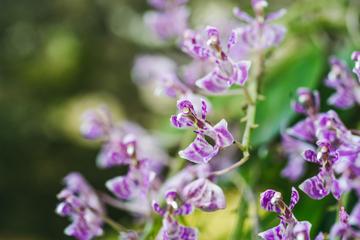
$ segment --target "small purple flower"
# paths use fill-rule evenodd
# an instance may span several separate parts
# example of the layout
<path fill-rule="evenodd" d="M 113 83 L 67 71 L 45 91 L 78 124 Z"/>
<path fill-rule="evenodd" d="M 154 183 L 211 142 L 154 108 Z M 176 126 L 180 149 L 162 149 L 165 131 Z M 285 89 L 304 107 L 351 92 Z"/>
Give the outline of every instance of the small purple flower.
<path fill-rule="evenodd" d="M 69 217 L 72 222 L 65 230 L 65 234 L 76 238 L 80 240 L 89 240 L 95 237 L 100 236 L 103 234 L 102 226 L 103 222 L 102 218 L 105 212 L 101 202 L 93 189 L 83 177 L 78 173 L 69 173 L 64 179 L 66 187 L 57 196 L 61 202 L 57 207 L 55 212 L 61 216 Z"/>
<path fill-rule="evenodd" d="M 170 59 L 164 56 L 150 55 L 144 55 L 136 58 L 133 68 L 132 73 L 135 82 L 139 87 L 143 87 L 148 90 L 149 88 L 154 89 L 155 95 L 165 95 L 169 97 L 174 98 L 178 96 L 183 95 L 190 91 L 190 90 L 186 83 L 181 81 L 178 76 L 176 63 Z"/>
<path fill-rule="evenodd" d="M 307 150 L 304 154 L 305 160 L 320 165 L 320 170 L 319 174 L 315 176 L 304 181 L 299 187 L 303 191 L 309 196 L 314 199 L 321 199 L 328 195 L 331 192 L 336 199 L 339 199 L 342 193 L 341 192 L 340 186 L 338 181 L 335 177 L 334 166 L 339 157 L 337 152 L 333 150 L 330 144 L 325 142 L 319 142 L 318 145 L 318 151 L 317 153 L 311 150 Z"/>
<path fill-rule="evenodd" d="M 84 113 L 82 118 L 83 120 L 80 129 L 81 134 L 87 139 L 93 140 L 102 138 L 106 137 L 110 130 L 112 126 L 112 122 L 111 115 L 108 109 L 104 106 L 101 107 L 96 109 L 92 109 L 87 111 Z"/>
<path fill-rule="evenodd" d="M 183 191 L 183 194 L 186 201 L 192 204 L 196 207 L 204 211 L 210 212 L 226 208 L 226 201 L 225 196 L 221 188 L 217 185 L 212 182 L 208 179 L 204 178 L 199 178 L 186 186 Z"/>
<path fill-rule="evenodd" d="M 305 168 L 303 154 L 306 150 L 315 150 L 316 146 L 315 144 L 317 140 L 316 136 L 316 132 L 315 119 L 317 118 L 320 105 L 319 95 L 317 91 L 312 91 L 308 89 L 304 88 L 300 88 L 297 92 L 298 96 L 297 100 L 292 103 L 293 107 L 296 112 L 302 113 L 309 116 L 286 130 L 286 131 L 282 136 L 282 144 L 285 155 L 287 155 L 289 160 L 287 166 L 282 170 L 282 175 L 292 180 L 296 180 L 303 175 Z"/>
<path fill-rule="evenodd" d="M 119 198 L 126 200 L 132 199 L 139 196 L 146 197 L 146 195 L 151 189 L 151 184 L 155 177 L 156 173 L 150 170 L 148 164 L 149 163 L 145 160 L 140 161 L 138 160 L 130 165 L 128 172 L 125 176 L 119 176 L 109 180 L 106 183 L 106 187 Z"/>
<path fill-rule="evenodd" d="M 305 121 L 301 121 L 292 128 L 288 129 L 286 133 L 282 135 L 282 146 L 285 154 L 288 158 L 288 163 L 285 168 L 281 171 L 282 176 L 286 177 L 293 181 L 299 179 L 303 174 L 305 170 L 303 154 L 306 150 L 316 150 L 313 146 L 303 135 L 311 137 L 310 131 L 307 132 L 304 127 L 301 132 L 298 133 L 297 127 L 301 125 L 302 126 L 307 126 L 309 122 Z M 311 140 L 316 138 L 314 135 Z M 312 133 L 315 135 L 315 132 Z"/>
<path fill-rule="evenodd" d="M 176 174 L 166 180 L 161 188 L 160 193 L 160 195 L 165 195 L 165 193 L 171 190 L 172 191 L 176 191 L 181 199 L 185 199 L 184 192 L 184 188 L 190 183 L 196 179 L 201 178 L 207 178 L 210 174 L 211 170 L 209 165 L 207 164 L 197 164 L 195 165 L 189 165 L 187 166 Z"/>
<path fill-rule="evenodd" d="M 133 158 L 136 158 L 135 153 L 137 145 L 134 134 L 129 134 L 124 137 L 120 134 L 114 131 L 110 136 L 110 140 L 102 146 L 102 149 L 97 158 L 97 165 L 102 168 L 110 168 L 115 166 L 128 165 L 130 164 Z"/>
<path fill-rule="evenodd" d="M 328 100 L 328 103 L 335 106 L 339 108 L 345 109 L 351 107 L 355 104 L 359 104 L 360 96 L 360 86 L 359 82 L 354 79 L 350 71 L 344 62 L 334 57 L 330 59 L 331 70 L 327 77 L 325 81 L 325 85 L 336 90 L 336 93 L 331 96 Z M 353 71 L 356 72 L 356 66 Z"/>
<path fill-rule="evenodd" d="M 162 207 L 158 202 L 154 201 L 153 204 L 153 210 L 160 215 L 163 219 L 163 225 L 157 237 L 158 240 L 170 240 L 174 239 L 179 240 L 196 240 L 198 235 L 196 228 L 187 227 L 182 225 L 176 220 L 177 216 L 181 216 L 188 215 L 192 213 L 193 209 L 192 205 L 188 203 L 183 203 L 179 198 L 177 193 L 173 191 L 168 191 L 165 196 L 166 207 Z"/>
<path fill-rule="evenodd" d="M 320 97 L 318 91 L 311 91 L 310 89 L 306 88 L 299 88 L 297 91 L 297 97 L 296 101 L 293 102 L 293 108 L 295 112 L 303 114 L 310 116 L 313 116 L 319 112 L 320 106 Z"/>
<path fill-rule="evenodd" d="M 252 6 L 255 13 L 255 17 L 252 17 L 245 12 L 238 8 L 234 8 L 234 15 L 240 20 L 246 24 L 246 25 L 235 30 L 238 36 L 238 40 L 236 45 L 240 46 L 241 52 L 248 53 L 259 50 L 267 49 L 279 45 L 283 40 L 286 32 L 286 28 L 280 25 L 273 24 L 272 22 L 282 17 L 286 13 L 285 9 L 278 10 L 265 16 L 265 9 L 268 5 L 268 2 L 264 0 L 252 0 Z"/>
<path fill-rule="evenodd" d="M 213 126 L 206 119 L 209 108 L 207 102 L 203 99 L 193 95 L 187 95 L 178 100 L 177 105 L 179 112 L 177 115 L 173 115 L 170 120 L 173 126 L 179 128 L 186 128 L 191 127 L 196 128 L 195 132 L 197 136 L 193 142 L 185 149 L 179 152 L 179 155 L 183 158 L 196 163 L 206 163 L 212 159 L 218 152 L 220 148 L 227 147 L 233 143 L 234 139 L 228 129 L 226 120 L 222 119 L 220 122 Z"/>
<path fill-rule="evenodd" d="M 181 35 L 187 27 L 188 23 L 189 13 L 188 9 L 183 5 L 188 1 L 174 1 L 170 0 L 156 1 L 151 0 L 149 2 L 153 7 L 157 9 L 156 11 L 150 11 L 145 14 L 144 19 L 145 23 L 160 39 L 165 40 L 175 38 Z"/>
<path fill-rule="evenodd" d="M 220 34 L 217 28 L 210 26 L 206 27 L 206 36 L 204 36 L 191 30 L 187 30 L 184 35 L 182 46 L 183 51 L 196 59 L 216 64 L 212 71 L 202 78 L 196 81 L 197 86 L 211 93 L 219 93 L 224 92 L 233 85 L 238 85 L 243 86 L 248 78 L 248 74 L 251 63 L 248 61 L 234 61 L 230 56 L 230 50 L 236 42 L 236 36 L 235 32 L 232 32 L 227 43 L 226 48 L 223 47 L 220 38 Z"/>
<path fill-rule="evenodd" d="M 359 239 L 360 237 L 360 232 L 359 230 L 355 230 L 351 225 L 353 225 L 357 227 L 360 227 L 360 221 L 359 217 L 360 217 L 359 213 L 360 209 L 355 209 L 359 207 L 360 206 L 358 205 L 357 205 L 354 210 L 350 217 L 346 211 L 345 210 L 342 206 L 339 212 L 339 222 L 333 225 L 332 229 L 331 227 L 330 236 L 329 234 L 330 239 L 339 239 L 337 238 L 344 240 Z"/>
<path fill-rule="evenodd" d="M 310 232 L 311 224 L 306 221 L 298 221 L 293 214 L 292 211 L 294 207 L 299 201 L 299 195 L 295 188 L 292 188 L 291 198 L 289 207 L 283 201 L 281 193 L 271 189 L 267 190 L 260 195 L 260 204 L 262 208 L 268 211 L 272 212 L 276 212 L 279 216 L 280 220 L 280 224 L 277 226 L 261 233 L 258 234 L 262 239 L 269 240 L 295 240 L 299 239 L 310 240 Z"/>

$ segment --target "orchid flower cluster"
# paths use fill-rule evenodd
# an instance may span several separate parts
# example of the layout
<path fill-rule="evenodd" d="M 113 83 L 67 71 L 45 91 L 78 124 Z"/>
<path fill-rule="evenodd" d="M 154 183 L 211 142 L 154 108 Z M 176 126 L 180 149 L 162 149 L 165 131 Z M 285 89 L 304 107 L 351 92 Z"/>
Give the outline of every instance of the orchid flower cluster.
<path fill-rule="evenodd" d="M 96 190 L 78 173 L 70 173 L 65 179 L 65 188 L 57 195 L 60 202 L 56 210 L 58 214 L 69 218 L 72 223 L 65 229 L 65 234 L 80 240 L 89 240 L 103 234 L 103 227 L 106 222 L 117 231 L 121 240 L 149 239 L 149 233 L 144 230 L 130 230 L 109 218 L 104 207 L 108 205 L 127 211 L 142 223 L 161 219 L 162 225 L 156 234 L 157 240 L 198 240 L 201 233 L 193 226 L 188 226 L 182 218 L 197 210 L 211 212 L 227 208 L 225 193 L 217 182 L 217 178 L 243 165 L 250 157 L 250 134 L 255 125 L 256 104 L 259 92 L 258 82 L 264 70 L 266 51 L 279 45 L 285 37 L 286 28 L 272 22 L 286 14 L 284 9 L 266 15 L 267 0 L 251 0 L 254 18 L 239 8 L 234 8 L 234 14 L 242 23 L 225 36 L 217 27 L 208 26 L 201 30 L 189 29 L 190 12 L 186 4 L 188 0 L 149 0 L 149 4 L 156 9 L 145 14 L 144 22 L 161 41 L 177 40 L 179 49 L 189 58 L 189 64 L 179 67 L 175 61 L 162 55 L 145 55 L 137 57 L 132 71 L 135 83 L 147 89 L 154 89 L 154 93 L 176 100 L 177 112 L 169 117 L 169 124 L 178 129 L 191 129 L 195 135 L 193 141 L 186 147 L 178 152 L 179 157 L 188 161 L 188 165 L 173 169 L 170 157 L 162 147 L 158 138 L 135 123 L 115 121 L 110 112 L 105 106 L 85 112 L 80 130 L 85 139 L 101 142 L 102 146 L 96 160 L 97 166 L 102 169 L 115 168 L 125 169 L 124 173 L 108 180 L 104 185 L 112 195 Z M 297 100 L 293 105 L 295 111 L 305 115 L 305 119 L 283 133 L 283 145 L 290 160 L 282 175 L 295 181 L 305 173 L 304 160 L 318 165 L 318 174 L 304 181 L 299 187 L 305 194 L 314 199 L 321 199 L 331 193 L 338 201 L 347 192 L 354 190 L 359 194 L 360 168 L 360 137 L 345 127 L 335 111 L 320 112 L 320 98 L 318 92 L 300 87 Z M 296 220 L 293 210 L 299 199 L 299 192 L 293 187 L 289 205 L 284 202 L 281 193 L 271 189 L 264 191 L 260 196 L 260 205 L 264 210 L 277 213 L 281 224 L 271 229 L 258 234 L 265 240 L 277 239 L 289 240 L 310 239 L 311 222 Z M 343 62 L 337 59 L 331 59 L 332 68 L 325 83 L 337 92 L 329 99 L 329 103 L 341 108 L 346 108 L 359 103 L 359 84 Z M 212 110 L 212 105 L 206 96 L 232 95 L 242 93 L 247 101 L 245 108 L 244 127 L 241 140 L 237 140 L 230 122 L 223 118 L 213 123 L 209 120 Z M 342 206 L 340 210 L 340 219 L 330 232 L 331 236 L 359 237 L 359 233 L 354 226 L 360 223 L 360 202 L 349 216 Z M 219 169 L 214 163 L 219 154 L 232 145 L 238 146 L 242 156 L 241 160 Z M 360 53 L 356 52 L 353 57 L 356 62 L 354 72 L 360 78 Z M 320 233 L 316 239 L 324 239 L 324 234 Z"/>
<path fill-rule="evenodd" d="M 285 152 L 289 158 L 288 164 L 282 172 L 283 176 L 293 180 L 297 180 L 304 174 L 306 161 L 318 165 L 318 174 L 302 182 L 299 187 L 306 195 L 313 199 L 318 200 L 322 199 L 330 194 L 339 202 L 339 222 L 334 225 L 331 230 L 329 235 L 330 239 L 355 239 L 359 238 L 360 217 L 359 212 L 360 201 L 358 202 L 350 216 L 349 216 L 341 202 L 343 196 L 353 191 L 359 196 L 360 158 L 360 136 L 347 128 L 343 123 L 336 112 L 332 110 L 325 112 L 320 112 L 320 97 L 318 92 L 301 87 L 298 91 L 298 99 L 292 104 L 295 112 L 306 115 L 305 119 L 297 123 L 283 134 L 283 144 Z M 330 97 L 328 103 L 336 106 L 340 108 L 347 108 L 357 103 L 358 94 L 357 89 L 359 81 L 354 79 L 344 62 L 335 58 L 331 58 L 330 62 L 331 66 L 331 70 L 326 79 L 325 84 L 336 89 L 336 93 Z M 353 52 L 352 59 L 356 61 L 353 71 L 359 78 L 359 52 Z M 325 239 L 325 237 L 321 232 L 316 239 Z"/>

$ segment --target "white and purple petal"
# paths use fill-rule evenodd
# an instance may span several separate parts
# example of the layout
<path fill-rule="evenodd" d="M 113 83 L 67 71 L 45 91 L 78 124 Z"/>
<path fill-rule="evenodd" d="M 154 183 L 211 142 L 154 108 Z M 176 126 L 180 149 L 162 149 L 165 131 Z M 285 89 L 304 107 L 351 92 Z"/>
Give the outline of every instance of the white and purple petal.
<path fill-rule="evenodd" d="M 204 136 L 198 134 L 194 141 L 186 148 L 184 149 L 185 150 L 179 151 L 179 156 L 182 158 L 186 159 L 195 163 L 206 163 L 208 162 L 218 153 L 219 149 L 217 145 L 213 146 L 209 143 L 207 141 Z"/>
<path fill-rule="evenodd" d="M 314 199 L 319 200 L 323 198 L 329 194 L 329 190 L 324 178 L 322 174 L 321 173 L 317 175 L 304 181 L 299 187 L 303 192 L 304 192 L 310 197 Z"/>
<path fill-rule="evenodd" d="M 196 207 L 201 209 L 201 210 L 210 212 L 226 208 L 226 203 L 225 196 L 221 188 L 209 180 L 204 178 L 201 178 L 194 181 L 187 185 L 184 189 L 183 194 L 187 202 L 191 203 Z"/>

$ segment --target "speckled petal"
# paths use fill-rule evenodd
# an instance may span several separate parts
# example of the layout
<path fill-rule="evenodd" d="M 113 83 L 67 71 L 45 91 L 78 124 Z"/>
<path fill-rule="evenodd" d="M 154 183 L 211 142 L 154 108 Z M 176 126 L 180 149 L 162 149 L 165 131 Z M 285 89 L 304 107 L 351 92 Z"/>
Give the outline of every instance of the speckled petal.
<path fill-rule="evenodd" d="M 196 207 L 201 209 L 201 210 L 210 212 L 226 208 L 226 202 L 224 194 L 221 188 L 209 180 L 204 178 L 199 179 L 194 181 L 187 185 L 184 189 L 183 193 L 185 197 L 186 201 L 192 204 Z"/>
<path fill-rule="evenodd" d="M 265 231 L 258 234 L 262 239 L 267 240 L 286 240 L 283 234 L 283 232 L 284 230 L 282 225 L 279 225 L 275 227 Z"/>
<path fill-rule="evenodd" d="M 325 181 L 323 178 L 322 174 L 319 174 L 315 176 L 304 181 L 299 187 L 299 188 L 307 194 L 311 198 L 319 200 L 323 198 L 329 194 L 329 190 L 326 185 Z"/>
<path fill-rule="evenodd" d="M 221 147 L 226 147 L 231 145 L 234 141 L 234 139 L 232 135 L 228 129 L 228 124 L 226 120 L 224 119 L 223 119 L 213 127 L 214 132 L 215 130 L 216 136 L 216 144 Z"/>
<path fill-rule="evenodd" d="M 214 146 L 213 146 L 207 142 L 204 136 L 198 134 L 198 135 L 195 139 L 188 147 L 183 150 L 179 152 L 179 156 L 182 158 L 186 159 L 195 163 L 206 163 L 208 162 L 218 153 L 219 149 L 216 145 Z"/>

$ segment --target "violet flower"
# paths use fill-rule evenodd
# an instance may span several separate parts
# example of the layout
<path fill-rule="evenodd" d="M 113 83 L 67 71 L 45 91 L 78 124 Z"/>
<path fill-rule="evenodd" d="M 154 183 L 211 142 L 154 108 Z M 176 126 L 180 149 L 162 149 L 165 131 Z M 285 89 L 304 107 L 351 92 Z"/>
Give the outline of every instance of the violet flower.
<path fill-rule="evenodd" d="M 315 124 L 318 149 L 318 154 L 312 150 L 307 150 L 304 155 L 305 159 L 310 162 L 316 163 L 320 165 L 320 170 L 319 174 L 307 180 L 301 184 L 300 188 L 311 197 L 315 199 L 321 199 L 331 192 L 336 199 L 339 199 L 342 193 L 352 187 L 351 182 L 352 176 L 348 175 L 350 173 L 356 173 L 357 169 L 351 167 L 352 163 L 356 163 L 358 161 L 360 150 L 360 144 L 359 137 L 353 136 L 351 132 L 344 125 L 334 111 L 328 111 L 327 113 L 319 114 L 315 120 Z M 335 179 L 335 173 L 341 176 Z M 346 168 L 347 165 L 350 169 Z"/>
<path fill-rule="evenodd" d="M 94 190 L 82 176 L 78 173 L 69 173 L 64 179 L 66 187 L 57 195 L 58 199 L 62 201 L 60 203 L 56 209 L 56 213 L 61 216 L 68 217 L 73 222 L 65 230 L 65 234 L 80 240 L 89 240 L 94 238 L 103 234 L 102 226 L 103 222 L 102 217 L 105 213 L 105 211 L 100 200 Z"/>
<path fill-rule="evenodd" d="M 134 80 L 140 87 L 155 88 L 155 95 L 165 95 L 174 98 L 180 95 L 183 95 L 190 91 L 192 91 L 179 78 L 177 74 L 177 67 L 175 62 L 168 58 L 163 56 L 149 55 L 144 55 L 136 58 L 134 66 L 132 71 Z"/>
<path fill-rule="evenodd" d="M 87 110 L 83 115 L 82 118 L 82 123 L 80 127 L 80 132 L 84 138 L 91 140 L 101 139 L 102 138 L 106 137 L 109 133 L 109 132 L 112 127 L 112 122 L 111 115 L 107 107 L 103 106 L 96 109 Z"/>
<path fill-rule="evenodd" d="M 163 224 L 161 230 L 160 230 L 156 239 L 161 240 L 170 240 L 174 239 L 179 240 L 196 240 L 198 235 L 197 229 L 193 228 L 184 226 L 180 224 L 177 220 L 177 216 L 183 216 L 191 214 L 193 210 L 192 204 L 181 202 L 176 192 L 170 190 L 165 196 L 166 207 L 161 207 L 161 205 L 155 201 L 153 203 L 153 210 L 160 215 L 163 219 Z"/>
<path fill-rule="evenodd" d="M 358 204 L 353 211 L 353 213 L 349 216 L 347 212 L 345 210 L 342 206 L 339 212 L 339 222 L 333 225 L 332 229 L 331 227 L 330 236 L 329 234 L 330 239 L 338 239 L 346 240 L 359 239 L 360 237 L 360 231 L 352 227 L 352 225 L 356 226 L 358 229 L 360 226 L 360 205 Z"/>
<path fill-rule="evenodd" d="M 336 93 L 331 96 L 328 100 L 328 103 L 337 107 L 343 109 L 349 108 L 356 104 L 360 104 L 360 85 L 359 81 L 355 80 L 351 72 L 343 61 L 334 57 L 330 59 L 331 70 L 327 77 L 325 81 L 325 85 L 336 90 Z M 354 61 L 356 58 L 356 51 L 354 54 Z M 357 72 L 356 67 L 354 69 L 355 74 Z"/>
<path fill-rule="evenodd" d="M 342 193 L 340 187 L 338 180 L 335 178 L 335 174 L 333 166 L 339 157 L 336 151 L 334 151 L 329 143 L 323 142 L 318 143 L 319 147 L 318 153 L 311 150 L 307 150 L 304 154 L 305 160 L 320 165 L 320 172 L 315 176 L 304 181 L 299 187 L 303 191 L 309 196 L 314 199 L 321 199 L 328 195 L 331 192 L 336 199 L 339 199 Z"/>
<path fill-rule="evenodd" d="M 105 155 L 103 162 L 105 162 L 104 166 L 108 167 L 118 165 L 125 165 L 129 167 L 128 173 L 124 176 L 116 177 L 107 181 L 105 186 L 112 192 L 120 199 L 130 199 L 140 195 L 145 197 L 147 193 L 151 188 L 151 182 L 155 179 L 156 173 L 152 171 L 149 165 L 149 160 L 146 158 L 140 158 L 137 155 L 137 143 L 133 135 L 127 135 L 119 142 L 115 142 L 114 150 L 110 148 L 105 150 L 107 157 Z M 114 142 L 110 142 L 109 144 L 114 144 Z"/>
<path fill-rule="evenodd" d="M 283 149 L 285 154 L 288 158 L 288 163 L 286 167 L 282 170 L 282 175 L 294 181 L 301 177 L 303 175 L 305 168 L 303 154 L 306 150 L 315 150 L 316 136 L 316 132 L 314 120 L 318 113 L 320 105 L 320 101 L 318 92 L 316 91 L 313 92 L 308 89 L 304 88 L 299 88 L 297 92 L 298 96 L 297 100 L 292 104 L 295 111 L 304 114 L 308 117 L 297 123 L 292 127 L 287 129 L 285 133 L 282 136 L 282 141 Z"/>
<path fill-rule="evenodd" d="M 161 39 L 164 40 L 175 38 L 181 35 L 187 27 L 188 23 L 189 14 L 189 10 L 184 6 L 188 0 L 149 0 L 149 4 L 155 8 L 156 8 L 156 11 L 150 11 L 145 14 L 144 17 L 145 24 Z"/>
<path fill-rule="evenodd" d="M 265 15 L 265 9 L 268 5 L 268 2 L 264 0 L 252 0 L 252 7 L 256 17 L 252 17 L 245 12 L 238 8 L 234 8 L 234 15 L 243 22 L 246 24 L 236 30 L 238 36 L 238 40 L 236 46 L 241 53 L 242 51 L 244 55 L 255 51 L 267 49 L 279 45 L 283 40 L 286 32 L 286 28 L 284 26 L 273 24 L 273 21 L 278 19 L 285 15 L 286 11 L 285 9 L 281 9 L 275 12 Z"/>
<path fill-rule="evenodd" d="M 292 188 L 291 198 L 289 206 L 284 203 L 282 198 L 281 193 L 271 189 L 267 190 L 260 195 L 260 203 L 262 208 L 268 211 L 278 213 L 280 220 L 280 224 L 277 226 L 268 230 L 258 234 L 262 239 L 269 240 L 296 240 L 301 239 L 306 240 L 310 240 L 310 232 L 311 224 L 307 221 L 298 221 L 295 217 L 292 211 L 294 207 L 299 201 L 299 195 L 296 189 Z"/>
<path fill-rule="evenodd" d="M 250 61 L 236 61 L 231 58 L 229 54 L 231 49 L 236 42 L 236 33 L 233 31 L 229 37 L 226 47 L 223 47 L 220 38 L 220 34 L 217 28 L 210 26 L 206 28 L 206 35 L 205 37 L 191 30 L 187 30 L 184 34 L 184 38 L 182 44 L 182 50 L 194 58 L 211 63 L 214 63 L 215 65 L 212 71 L 202 78 L 196 81 L 197 86 L 211 93 L 220 93 L 224 92 L 233 85 L 238 85 L 243 86 L 248 78 L 248 73 L 250 66 Z"/>
<path fill-rule="evenodd" d="M 194 141 L 185 149 L 179 152 L 180 157 L 196 163 L 208 163 L 218 152 L 222 148 L 229 146 L 233 143 L 234 139 L 232 135 L 227 128 L 227 122 L 223 119 L 213 127 L 206 119 L 207 114 L 209 110 L 208 105 L 204 99 L 191 95 L 187 95 L 178 100 L 177 105 L 179 112 L 178 114 L 171 117 L 171 122 L 174 127 L 179 128 L 192 127 L 196 129 L 195 132 L 197 135 Z"/>
<path fill-rule="evenodd" d="M 225 196 L 221 188 L 210 180 L 206 178 L 200 178 L 188 184 L 184 189 L 183 194 L 186 202 L 193 204 L 195 207 L 200 209 L 204 211 L 210 212 L 226 208 L 226 201 Z"/>

